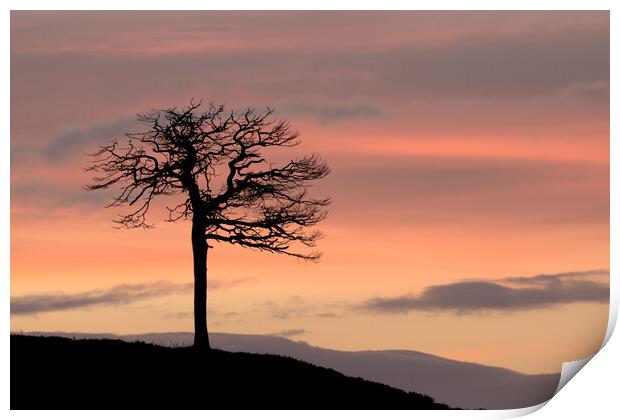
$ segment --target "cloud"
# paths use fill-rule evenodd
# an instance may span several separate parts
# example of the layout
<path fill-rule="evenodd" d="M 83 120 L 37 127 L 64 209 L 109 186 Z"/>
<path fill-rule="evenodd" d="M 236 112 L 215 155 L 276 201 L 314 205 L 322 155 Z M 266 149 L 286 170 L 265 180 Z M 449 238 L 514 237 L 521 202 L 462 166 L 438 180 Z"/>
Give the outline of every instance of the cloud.
<path fill-rule="evenodd" d="M 194 315 L 193 311 L 184 311 L 168 312 L 164 312 L 160 310 L 153 310 L 152 312 L 159 315 L 163 319 L 176 319 L 180 320 L 187 319 L 193 319 Z M 208 317 L 213 318 L 232 318 L 237 317 L 242 314 L 238 313 L 240 312 L 230 311 L 225 312 L 221 311 L 216 311 L 208 308 Z"/>
<path fill-rule="evenodd" d="M 341 309 L 347 309 L 349 304 L 342 302 L 309 301 L 301 296 L 296 295 L 290 297 L 284 301 L 276 302 L 268 300 L 255 305 L 253 311 L 261 313 L 266 313 L 269 317 L 281 320 L 286 320 L 306 318 L 337 318 Z"/>
<path fill-rule="evenodd" d="M 162 281 L 159 282 L 127 285 L 123 284 L 108 289 L 94 290 L 74 294 L 54 293 L 30 294 L 11 298 L 11 315 L 31 315 L 39 313 L 87 308 L 94 306 L 110 306 L 125 305 L 152 298 L 181 293 L 190 293 L 193 287 L 192 283 L 174 283 Z"/>
<path fill-rule="evenodd" d="M 218 290 L 231 288 L 247 282 L 253 280 L 249 278 L 238 278 L 240 279 L 225 280 L 227 281 L 215 279 L 213 280 L 208 280 L 207 286 L 209 290 Z"/>
<path fill-rule="evenodd" d="M 118 55 L 131 58 L 143 56 L 173 56 L 207 53 L 213 51 L 243 54 L 289 51 L 300 53 L 307 51 L 373 51 L 404 44 L 429 45 L 443 45 L 463 38 L 516 37 L 536 33 L 543 34 L 597 28 L 609 23 L 609 14 L 603 11 L 500 12 L 459 12 L 383 11 L 379 12 L 351 11 L 337 13 L 321 11 L 266 12 L 204 11 L 145 11 L 133 12 L 115 11 L 34 13 L 26 11 L 11 13 L 12 53 L 33 54 Z"/>
<path fill-rule="evenodd" d="M 55 162 L 61 161 L 73 155 L 78 155 L 90 146 L 106 143 L 115 138 L 123 137 L 125 133 L 133 127 L 137 125 L 135 117 L 125 117 L 115 120 L 97 123 L 87 127 L 65 131 L 52 138 L 41 150 L 43 156 L 50 161 Z"/>
<path fill-rule="evenodd" d="M 172 59 L 168 56 L 133 57 L 80 54 L 14 54 L 11 67 L 19 71 L 14 85 L 28 97 L 17 97 L 21 102 L 40 92 L 31 88 L 32 81 L 36 76 L 44 78 L 46 90 L 60 93 L 61 89 L 71 88 L 69 94 L 90 95 L 117 101 L 124 95 L 145 95 L 144 88 L 172 94 L 181 92 L 185 95 L 198 87 L 209 86 L 209 93 L 230 102 L 230 93 L 238 91 L 240 99 L 269 93 L 272 98 L 294 105 L 302 95 L 343 100 L 388 99 L 389 103 L 441 97 L 522 97 L 553 92 L 570 84 L 609 80 L 609 23 L 603 19 L 586 30 L 572 28 L 550 33 L 533 31 L 504 37 L 496 33 L 488 37 L 460 37 L 451 42 L 438 45 L 419 45 L 412 41 L 377 49 L 344 48 L 325 51 L 303 50 L 229 52 L 209 50 L 201 53 L 177 55 Z M 363 42 L 359 27 L 352 25 L 349 33 L 358 43 Z M 319 106 L 302 104 L 301 108 L 316 112 Z M 298 32 L 307 42 L 315 42 L 314 38 Z M 408 31 L 411 26 L 403 22 L 399 30 Z M 106 88 L 93 87 L 95 80 Z M 339 42 L 328 42 L 329 47 L 337 46 Z M 74 77 L 66 79 L 69 70 Z M 50 86 L 49 80 L 57 83 Z"/>
<path fill-rule="evenodd" d="M 77 28 L 72 14 L 57 14 L 58 23 L 50 25 L 49 17 L 21 14 L 12 37 L 15 41 L 11 59 L 12 79 L 12 140 L 12 160 L 28 154 L 39 156 L 37 148 L 46 147 L 46 159 L 65 160 L 74 145 L 84 144 L 77 138 L 89 133 L 89 121 L 100 121 L 94 125 L 114 127 L 113 121 L 104 120 L 111 109 L 119 115 L 128 115 L 147 107 L 182 103 L 192 96 L 205 96 L 215 101 L 237 106 L 252 104 L 283 106 L 290 104 L 299 112 L 329 123 L 354 118 L 361 123 L 381 109 L 391 117 L 369 121 L 386 137 L 401 129 L 411 136 L 444 134 L 454 136 L 489 134 L 529 136 L 547 127 L 564 137 L 566 133 L 578 133 L 570 128 L 594 123 L 609 126 L 609 93 L 604 90 L 609 81 L 609 13 L 581 13 L 570 14 L 510 13 L 484 14 L 362 14 L 324 14 L 268 15 L 252 19 L 253 14 L 198 14 L 174 15 L 184 37 L 168 47 L 173 54 L 142 54 L 145 49 L 160 49 L 162 39 L 170 40 L 160 25 L 150 25 L 144 30 L 125 35 L 123 41 L 108 22 L 123 19 L 129 29 L 145 22 L 136 14 L 111 14 L 80 17 Z M 300 28 L 325 24 L 328 19 L 339 34 L 318 42 L 315 35 Z M 372 36 L 383 28 L 399 41 L 368 48 L 369 43 L 391 38 Z M 245 50 L 215 49 L 209 40 L 226 43 L 235 38 Z M 236 34 L 252 26 L 248 39 L 266 36 L 271 42 L 240 42 Z M 58 150 L 40 144 L 40 140 L 60 131 Z M 207 46 L 193 53 L 179 51 L 197 40 L 207 40 Z M 54 48 L 42 46 L 41 41 L 56 43 L 64 33 L 64 47 L 53 54 Z M 290 40 L 291 48 L 269 50 L 276 40 Z M 60 52 L 76 45 L 76 40 L 85 41 L 85 48 L 77 53 Z M 469 28 L 445 39 L 446 32 L 460 26 L 459 21 Z M 80 121 L 86 128 L 66 131 L 68 121 Z M 126 53 L 119 55 L 98 53 L 92 42 L 107 50 Z M 274 22 L 273 26 L 254 25 L 267 19 Z M 201 20 L 188 32 L 187 21 Z M 433 35 L 419 33 L 421 26 L 431 30 Z M 169 21 L 172 15 L 164 13 L 158 19 Z M 22 44 L 26 41 L 37 49 L 38 53 Z M 597 92 L 583 86 L 601 86 Z M 105 138 L 86 140 L 92 145 Z M 519 27 L 507 32 L 506 25 Z M 206 18 L 217 22 L 206 26 Z M 92 31 L 95 25 L 101 32 L 97 35 Z M 108 35 L 116 41 L 103 41 Z M 588 130 L 587 142 L 593 141 Z"/>
<path fill-rule="evenodd" d="M 466 314 L 484 311 L 517 311 L 537 309 L 563 304 L 591 302 L 604 303 L 609 301 L 609 271 L 588 271 L 538 275 L 531 277 L 514 277 L 495 280 L 467 280 L 441 285 L 428 287 L 419 295 L 406 295 L 394 297 L 379 297 L 368 300 L 358 307 L 364 310 L 383 313 L 407 313 L 411 311 L 447 311 Z"/>
<path fill-rule="evenodd" d="M 290 337 L 294 336 L 303 335 L 308 333 L 308 331 L 304 329 L 286 329 L 279 332 L 277 332 L 269 334 L 270 335 L 286 337 Z"/>
<path fill-rule="evenodd" d="M 326 123 L 330 123 L 359 118 L 378 117 L 384 115 L 383 111 L 375 106 L 366 104 L 346 105 L 329 105 L 325 104 L 321 105 L 313 104 L 293 104 L 284 106 L 280 109 L 284 114 L 291 115 L 308 116 L 316 118 L 321 121 Z"/>
<path fill-rule="evenodd" d="M 184 311 L 179 311 L 177 312 L 165 313 L 160 316 L 164 319 L 188 319 L 193 317 L 193 313 L 192 312 Z"/>
<path fill-rule="evenodd" d="M 143 15 L 131 13 L 80 14 L 79 20 L 71 13 L 39 15 L 24 13 L 12 15 L 12 98 L 12 137 L 38 143 L 39 133 L 61 130 L 66 121 L 87 121 L 112 111 L 127 113 L 143 110 L 144 103 L 165 105 L 197 95 L 232 104 L 295 104 L 305 100 L 316 104 L 369 103 L 392 114 L 405 113 L 404 122 L 390 121 L 385 129 L 402 124 L 411 132 L 423 125 L 463 134 L 462 125 L 474 119 L 477 128 L 496 124 L 503 130 L 529 132 L 548 122 L 550 116 L 559 119 L 557 131 L 584 121 L 584 114 L 596 109 L 596 118 L 609 118 L 598 106 L 580 106 L 571 112 L 580 118 L 567 117 L 563 98 L 536 108 L 511 100 L 549 95 L 575 84 L 609 83 L 609 14 L 605 12 L 549 13 L 398 13 L 314 13 L 281 14 L 229 13 L 164 13 Z M 439 101 L 498 98 L 502 103 L 477 102 L 442 119 L 435 112 L 421 116 L 425 108 Z M 607 96 L 572 88 L 571 94 L 596 98 L 607 107 Z M 330 27 L 318 40 L 316 32 L 307 28 Z M 117 29 L 119 18 L 130 29 L 128 34 Z M 273 50 L 273 45 L 283 41 L 290 46 Z M 145 23 L 154 18 L 165 25 Z M 197 43 L 205 44 L 196 49 L 187 46 Z M 243 48 L 231 48 L 231 42 Z M 390 34 L 377 38 L 376 33 Z"/>
<path fill-rule="evenodd" d="M 331 312 L 322 312 L 314 314 L 315 317 L 324 318 L 335 318 L 339 316 L 335 313 Z"/>
<path fill-rule="evenodd" d="M 79 181 L 70 180 L 71 184 L 63 184 L 42 179 L 37 181 L 15 182 L 11 182 L 11 200 L 13 205 L 19 206 L 35 207 L 44 214 L 49 215 L 51 210 L 64 209 L 76 206 L 83 208 L 90 207 L 99 209 L 109 202 L 111 199 L 103 194 L 95 194 L 82 188 Z"/>
<path fill-rule="evenodd" d="M 125 305 L 148 299 L 175 294 L 184 294 L 193 292 L 193 283 L 175 283 L 164 281 L 150 283 L 136 284 L 122 284 L 106 289 L 102 289 L 70 294 L 66 293 L 44 293 L 11 297 L 11 315 L 32 315 L 40 313 L 88 308 L 95 306 L 110 306 Z M 230 281 L 212 280 L 208 282 L 208 290 L 218 290 L 236 286 L 249 280 L 247 279 L 238 279 Z M 179 312 L 163 315 L 168 318 L 179 318 L 187 317 L 186 313 Z"/>

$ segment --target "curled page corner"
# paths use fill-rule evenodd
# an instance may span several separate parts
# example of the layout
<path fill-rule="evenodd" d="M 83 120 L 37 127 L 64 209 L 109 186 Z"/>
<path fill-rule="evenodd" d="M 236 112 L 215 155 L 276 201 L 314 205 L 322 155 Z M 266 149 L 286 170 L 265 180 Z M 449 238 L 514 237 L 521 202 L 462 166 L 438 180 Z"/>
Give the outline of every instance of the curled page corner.
<path fill-rule="evenodd" d="M 563 363 L 559 382 L 557 387 L 554 393 L 554 397 L 586 364 L 595 356 L 596 353 L 592 355 L 585 358 L 567 362 Z"/>

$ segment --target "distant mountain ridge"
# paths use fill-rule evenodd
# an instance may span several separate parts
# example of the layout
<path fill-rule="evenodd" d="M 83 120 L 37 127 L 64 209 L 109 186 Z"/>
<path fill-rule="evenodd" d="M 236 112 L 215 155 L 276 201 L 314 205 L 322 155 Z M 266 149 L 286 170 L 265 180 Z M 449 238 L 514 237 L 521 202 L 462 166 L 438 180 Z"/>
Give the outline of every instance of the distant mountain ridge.
<path fill-rule="evenodd" d="M 429 395 L 437 401 L 454 407 L 471 408 L 502 409 L 521 408 L 536 405 L 549 399 L 553 396 L 559 382 L 560 374 L 525 375 L 508 369 L 457 361 L 415 351 L 404 350 L 356 351 L 342 351 L 325 349 L 275 336 L 219 333 L 210 333 L 212 347 L 228 351 L 282 355 L 311 363 L 315 365 L 333 369 L 349 376 L 358 377 L 384 384 L 410 392 L 417 392 Z M 139 341 L 172 347 L 192 345 L 193 333 L 157 333 L 133 335 L 95 334 L 51 332 L 30 332 L 29 335 L 38 335 L 83 338 L 117 338 L 126 341 Z"/>

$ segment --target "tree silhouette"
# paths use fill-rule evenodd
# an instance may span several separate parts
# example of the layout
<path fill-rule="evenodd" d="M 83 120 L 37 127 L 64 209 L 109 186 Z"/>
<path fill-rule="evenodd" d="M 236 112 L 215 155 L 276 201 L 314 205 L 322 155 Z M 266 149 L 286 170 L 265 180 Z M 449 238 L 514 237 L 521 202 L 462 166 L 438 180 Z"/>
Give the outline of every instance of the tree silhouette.
<path fill-rule="evenodd" d="M 325 218 L 329 199 L 309 197 L 310 182 L 324 177 L 330 172 L 327 164 L 314 154 L 278 164 L 269 161 L 264 152 L 276 148 L 297 146 L 299 134 L 285 121 L 273 118 L 273 109 L 267 108 L 263 113 L 250 108 L 242 112 L 227 111 L 224 106 L 209 105 L 206 110 L 193 101 L 181 110 L 175 107 L 138 114 L 138 119 L 146 128 L 142 131 L 125 134 L 126 140 L 122 145 L 116 140 L 94 152 L 88 171 L 94 171 L 93 183 L 84 187 L 90 190 L 99 190 L 117 186 L 120 190 L 108 207 L 128 205 L 129 211 L 115 220 L 122 228 L 150 228 L 146 217 L 155 196 L 179 194 L 182 199 L 173 207 L 168 207 L 167 221 L 192 220 L 191 234 L 194 275 L 194 305 L 195 347 L 209 349 L 207 326 L 207 253 L 213 242 L 225 242 L 263 251 L 284 254 L 316 262 L 320 257 L 320 252 L 304 252 L 307 247 L 312 248 L 322 236 L 319 231 L 307 229 Z"/>

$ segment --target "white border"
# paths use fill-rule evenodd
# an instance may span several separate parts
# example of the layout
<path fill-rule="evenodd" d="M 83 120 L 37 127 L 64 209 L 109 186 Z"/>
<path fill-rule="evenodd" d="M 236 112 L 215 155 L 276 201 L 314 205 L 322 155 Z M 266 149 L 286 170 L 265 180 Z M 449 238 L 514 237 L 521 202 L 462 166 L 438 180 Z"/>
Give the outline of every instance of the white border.
<path fill-rule="evenodd" d="M 0 145 L 0 210 L 2 217 L 0 224 L 1 241 L 0 280 L 4 289 L 0 302 L 6 325 L 5 333 L 0 335 L 2 356 L 0 387 L 2 406 L 7 411 L 9 407 L 9 341 L 10 321 L 9 306 L 10 286 L 8 280 L 10 276 L 10 203 L 9 199 L 10 183 L 10 125 L 10 77 L 9 73 L 10 29 L 10 10 L 69 10 L 73 9 L 90 10 L 108 9 L 119 10 L 147 9 L 168 10 L 228 10 L 232 9 L 299 10 L 313 9 L 326 10 L 353 9 L 376 10 L 383 9 L 408 10 L 611 10 L 611 75 L 618 75 L 618 11 L 617 0 L 533 0 L 473 1 L 445 0 L 441 1 L 385 0 L 380 2 L 319 0 L 290 2 L 271 0 L 238 0 L 232 3 L 221 2 L 189 1 L 166 2 L 159 0 L 145 2 L 122 0 L 92 1 L 87 3 L 74 0 L 54 1 L 30 0 L 16 1 L 4 1 L 5 12 L 2 16 L 2 44 L 5 61 L 2 67 L 4 135 Z M 620 348 L 617 337 L 611 337 L 618 310 L 617 262 L 620 258 L 617 238 L 618 230 L 618 198 L 619 172 L 616 166 L 619 157 L 618 120 L 611 117 L 611 247 L 610 251 L 612 288 L 611 292 L 610 319 L 605 346 L 580 373 L 578 379 L 571 381 L 548 403 L 546 408 L 532 415 L 540 419 L 559 418 L 612 418 L 617 411 L 616 376 L 620 371 L 618 360 L 614 356 Z M 307 412 L 267 411 L 251 413 L 253 418 L 271 420 L 296 418 L 307 419 L 325 416 L 331 418 L 354 416 L 364 418 L 387 416 L 394 419 L 463 417 L 496 418 L 513 417 L 531 413 L 545 404 L 527 409 L 498 411 L 426 412 L 390 411 L 384 412 Z M 41 416 L 52 419 L 80 419 L 84 417 L 108 419 L 110 412 L 60 412 L 10 412 L 11 417 L 22 418 Z M 119 413 L 114 416 L 133 418 L 137 415 L 160 419 L 170 417 L 170 412 Z M 611 89 L 611 116 L 619 115 L 617 111 L 618 86 L 612 76 Z M 250 413 L 241 411 L 214 411 L 209 416 L 221 418 L 245 417 Z M 182 412 L 187 417 L 204 419 L 205 412 Z"/>

